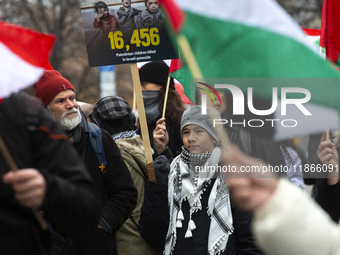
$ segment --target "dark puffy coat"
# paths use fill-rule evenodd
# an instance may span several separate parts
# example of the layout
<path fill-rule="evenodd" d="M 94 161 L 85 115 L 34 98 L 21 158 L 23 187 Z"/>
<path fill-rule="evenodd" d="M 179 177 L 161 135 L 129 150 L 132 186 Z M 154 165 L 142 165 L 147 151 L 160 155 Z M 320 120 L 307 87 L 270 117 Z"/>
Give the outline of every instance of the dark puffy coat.
<path fill-rule="evenodd" d="M 97 224 L 100 210 L 100 196 L 77 153 L 68 142 L 68 138 L 64 135 L 60 127 L 47 113 L 37 100 L 28 96 L 16 94 L 0 103 L 0 134 L 19 169 L 28 168 L 38 169 L 44 175 L 47 185 L 47 190 L 42 209 L 45 219 L 60 233 L 67 235 L 75 235 L 88 232 Z M 1 254 L 40 254 L 37 238 L 41 241 L 46 250 L 49 245 L 49 233 L 41 231 L 30 209 L 22 207 L 15 198 L 12 188 L 2 183 L 0 193 L 0 218 Z M 0 153 L 0 166 L 1 176 L 10 170 Z"/>

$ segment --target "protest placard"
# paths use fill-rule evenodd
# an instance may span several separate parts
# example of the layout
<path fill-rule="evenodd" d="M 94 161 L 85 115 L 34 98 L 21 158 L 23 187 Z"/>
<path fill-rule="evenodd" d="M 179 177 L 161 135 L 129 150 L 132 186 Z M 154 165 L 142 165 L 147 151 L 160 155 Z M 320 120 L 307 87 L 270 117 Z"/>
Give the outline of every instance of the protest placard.
<path fill-rule="evenodd" d="M 96 1 L 80 0 L 81 11 L 84 29 L 89 62 L 89 67 L 122 64 L 178 58 L 178 52 L 173 46 L 170 38 L 165 28 L 165 17 L 159 8 L 158 1 L 152 0 L 145 1 L 115 0 Z"/>

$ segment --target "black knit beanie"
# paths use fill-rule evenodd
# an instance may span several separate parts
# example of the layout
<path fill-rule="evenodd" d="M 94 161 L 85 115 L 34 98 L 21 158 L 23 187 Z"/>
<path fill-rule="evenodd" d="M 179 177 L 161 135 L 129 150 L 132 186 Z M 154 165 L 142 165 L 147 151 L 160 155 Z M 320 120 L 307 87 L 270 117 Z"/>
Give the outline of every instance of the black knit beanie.
<path fill-rule="evenodd" d="M 146 64 L 142 66 L 139 70 L 140 81 L 146 81 L 144 82 L 154 83 L 161 86 L 166 87 L 167 83 L 168 76 L 169 70 L 169 66 L 163 61 L 154 61 Z M 169 88 L 175 89 L 174 85 L 174 81 L 172 77 L 170 80 Z"/>

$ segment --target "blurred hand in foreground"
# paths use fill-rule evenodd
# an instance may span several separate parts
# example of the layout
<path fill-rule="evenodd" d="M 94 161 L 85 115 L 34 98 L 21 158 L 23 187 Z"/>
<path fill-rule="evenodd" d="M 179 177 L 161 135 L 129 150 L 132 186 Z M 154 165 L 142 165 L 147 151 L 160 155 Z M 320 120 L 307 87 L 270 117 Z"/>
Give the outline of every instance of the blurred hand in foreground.
<path fill-rule="evenodd" d="M 247 211 L 254 211 L 265 204 L 269 200 L 276 190 L 278 184 L 278 180 L 273 173 L 265 172 L 261 171 L 268 165 L 263 160 L 249 156 L 240 151 L 236 146 L 232 146 L 229 150 L 223 154 L 221 159 L 223 164 L 233 166 L 234 171 L 226 173 L 228 180 L 228 187 L 230 191 L 233 202 L 240 208 Z M 257 166 L 256 168 L 260 172 L 250 172 L 251 166 Z"/>

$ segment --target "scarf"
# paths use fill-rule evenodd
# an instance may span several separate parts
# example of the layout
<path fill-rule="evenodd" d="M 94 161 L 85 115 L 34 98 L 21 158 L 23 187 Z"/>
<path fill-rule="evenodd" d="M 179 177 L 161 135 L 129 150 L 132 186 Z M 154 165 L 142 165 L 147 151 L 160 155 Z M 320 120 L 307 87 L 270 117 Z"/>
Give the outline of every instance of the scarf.
<path fill-rule="evenodd" d="M 159 101 L 159 91 L 144 91 L 142 92 L 145 109 L 145 113 L 147 121 L 148 124 L 152 124 L 156 122 L 161 116 L 161 114 L 158 109 Z"/>
<path fill-rule="evenodd" d="M 217 166 L 222 152 L 222 148 L 216 147 L 211 153 L 207 152 L 202 154 L 195 155 L 188 153 L 183 147 L 181 154 L 175 158 L 171 165 L 171 171 L 169 177 L 168 199 L 170 214 L 170 218 L 168 230 L 165 242 L 165 248 L 164 255 L 170 255 L 176 244 L 176 228 L 187 227 L 185 238 L 192 238 L 192 232 L 196 227 L 194 222 L 191 218 L 192 214 L 199 210 L 202 210 L 201 197 L 207 187 L 211 183 L 211 179 L 215 177 L 216 173 L 212 171 L 205 172 L 201 171 L 195 171 L 196 166 Z M 208 201 L 207 214 L 211 217 L 208 241 L 208 251 L 209 255 L 219 254 L 225 250 L 228 241 L 229 235 L 233 233 L 233 222 L 228 188 L 224 175 L 219 174 L 212 188 Z M 190 216 L 188 226 L 182 226 L 182 222 L 184 218 L 181 208 L 183 200 L 188 200 L 190 207 Z"/>
<path fill-rule="evenodd" d="M 113 135 L 112 136 L 113 140 L 115 140 L 115 141 L 119 139 L 125 138 L 129 138 L 134 136 L 136 135 L 136 131 L 132 130 L 130 131 L 125 131 L 117 133 Z"/>
<path fill-rule="evenodd" d="M 297 152 L 292 148 L 281 143 L 280 148 L 284 156 L 286 166 L 288 167 L 287 176 L 289 180 L 299 186 L 303 189 L 307 189 L 304 183 L 302 169 L 300 166 L 302 162 Z"/>

